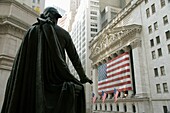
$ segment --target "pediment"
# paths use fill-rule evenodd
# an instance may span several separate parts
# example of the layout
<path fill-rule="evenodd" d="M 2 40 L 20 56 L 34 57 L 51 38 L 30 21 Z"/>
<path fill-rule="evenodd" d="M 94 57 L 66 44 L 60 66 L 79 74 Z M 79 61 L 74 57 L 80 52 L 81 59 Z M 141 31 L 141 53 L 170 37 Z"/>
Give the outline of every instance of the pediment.
<path fill-rule="evenodd" d="M 102 53 L 101 52 L 105 50 L 114 44 L 115 44 L 115 46 L 120 44 L 120 41 L 125 40 L 125 37 L 126 38 L 128 38 L 129 35 L 134 34 L 141 31 L 141 25 L 140 25 L 132 24 L 134 25 L 130 25 L 119 27 L 111 28 L 104 30 L 95 37 L 97 37 L 96 40 L 98 41 L 95 41 L 95 40 L 91 42 L 91 52 L 90 59 L 91 59 L 97 55 Z M 127 41 L 128 40 L 130 39 L 126 39 Z"/>

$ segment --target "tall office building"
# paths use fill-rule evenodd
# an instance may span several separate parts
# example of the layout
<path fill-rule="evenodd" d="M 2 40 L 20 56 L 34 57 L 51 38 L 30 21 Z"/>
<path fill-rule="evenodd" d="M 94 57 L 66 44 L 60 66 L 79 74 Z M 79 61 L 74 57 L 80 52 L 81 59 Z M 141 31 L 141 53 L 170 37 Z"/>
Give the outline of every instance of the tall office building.
<path fill-rule="evenodd" d="M 21 3 L 22 4 L 28 5 L 28 6 L 32 8 L 39 13 L 43 12 L 45 4 L 45 0 L 15 0 Z"/>
<path fill-rule="evenodd" d="M 72 25 L 74 21 L 75 17 L 76 13 L 77 15 L 77 10 L 80 4 L 81 0 L 69 0 L 70 4 L 69 2 L 69 6 L 67 14 L 67 18 L 65 22 L 65 27 L 68 32 L 71 32 L 72 28 Z"/>
<path fill-rule="evenodd" d="M 72 29 L 70 33 L 73 41 L 75 45 L 82 63 L 85 72 L 90 79 L 91 77 L 91 71 L 90 66 L 91 68 L 91 62 L 89 59 L 90 54 L 89 45 L 89 41 L 100 31 L 101 27 L 100 22 L 101 24 L 100 13 L 100 1 L 98 0 L 81 0 L 81 2 L 76 14 L 74 22 L 72 26 Z M 91 111 L 91 105 L 92 91 L 91 86 L 87 84 L 85 88 L 86 92 L 86 97 L 87 113 L 90 113 Z M 72 73 L 78 78 L 77 74 L 72 65 L 69 66 Z M 120 4 L 119 6 L 118 4 L 119 8 L 117 7 L 116 7 L 117 9 L 121 8 Z M 119 3 L 120 3 L 119 0 L 116 1 Z M 110 4 L 108 3 L 107 3 L 108 5 Z"/>
<path fill-rule="evenodd" d="M 93 88 L 94 95 L 98 97 L 93 106 L 93 112 L 97 113 L 106 112 L 112 112 L 121 113 L 125 112 L 132 113 L 170 113 L 170 82 L 169 84 L 170 77 L 169 75 L 170 71 L 169 67 L 170 67 L 170 13 L 169 14 L 170 6 L 170 0 L 132 0 L 126 7 L 122 9 L 114 19 L 107 25 L 90 41 L 90 47 L 91 53 L 90 58 L 92 61 L 92 69 L 93 83 L 94 81 Z M 104 102 L 102 102 L 102 91 L 107 94 L 106 98 Z"/>

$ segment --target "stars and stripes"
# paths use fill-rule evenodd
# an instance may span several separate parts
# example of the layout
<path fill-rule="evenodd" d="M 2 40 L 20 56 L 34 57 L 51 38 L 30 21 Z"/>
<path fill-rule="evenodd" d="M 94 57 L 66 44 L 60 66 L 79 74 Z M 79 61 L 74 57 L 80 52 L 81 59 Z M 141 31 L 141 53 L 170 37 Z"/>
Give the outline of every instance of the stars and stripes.
<path fill-rule="evenodd" d="M 94 104 L 97 98 L 95 94 L 93 93 L 92 95 L 93 99 L 92 97 L 92 101 Z"/>
<path fill-rule="evenodd" d="M 104 91 L 108 93 L 113 93 L 114 89 L 115 88 L 121 92 L 122 91 L 128 90 L 132 90 L 131 76 L 130 65 L 130 57 L 128 52 L 127 52 L 120 55 L 115 58 L 114 58 L 107 63 L 103 64 L 98 67 L 98 93 L 102 93 L 102 91 Z"/>
<path fill-rule="evenodd" d="M 114 90 L 114 101 L 116 104 L 118 96 L 119 92 L 115 87 Z"/>
<path fill-rule="evenodd" d="M 107 95 L 103 90 L 102 93 L 102 102 L 104 103 Z"/>

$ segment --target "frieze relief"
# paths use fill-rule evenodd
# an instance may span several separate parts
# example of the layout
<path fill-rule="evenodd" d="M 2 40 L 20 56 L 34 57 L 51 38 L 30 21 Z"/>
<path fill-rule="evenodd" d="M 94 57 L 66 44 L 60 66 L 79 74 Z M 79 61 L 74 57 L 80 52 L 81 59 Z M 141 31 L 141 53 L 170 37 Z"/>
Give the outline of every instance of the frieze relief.
<path fill-rule="evenodd" d="M 131 44 L 134 44 L 131 46 L 136 47 L 133 45 L 138 45 L 139 47 L 141 40 L 140 42 L 140 37 L 136 37 L 138 36 L 135 34 L 139 34 L 141 30 L 141 25 L 136 25 L 132 24 L 134 25 L 122 26 L 124 27 L 111 28 L 107 30 L 102 34 L 96 37 L 100 38 L 95 43 L 91 42 L 92 44 L 90 48 L 92 52 L 91 51 L 90 59 L 94 61 L 98 61 L 103 59 L 110 54 L 115 52 Z"/>

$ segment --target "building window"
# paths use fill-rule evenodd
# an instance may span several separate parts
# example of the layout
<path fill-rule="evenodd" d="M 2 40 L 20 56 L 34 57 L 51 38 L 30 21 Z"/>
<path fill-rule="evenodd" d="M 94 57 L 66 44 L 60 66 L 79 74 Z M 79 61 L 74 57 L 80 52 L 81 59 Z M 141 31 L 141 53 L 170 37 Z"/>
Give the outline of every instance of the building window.
<path fill-rule="evenodd" d="M 169 30 L 165 32 L 166 36 L 166 39 L 169 40 L 170 38 L 170 31 Z"/>
<path fill-rule="evenodd" d="M 158 56 L 161 57 L 162 55 L 162 51 L 160 47 L 158 50 Z"/>
<path fill-rule="evenodd" d="M 160 37 L 158 35 L 156 38 L 156 43 L 159 44 L 160 44 Z"/>
<path fill-rule="evenodd" d="M 110 106 L 110 111 L 113 111 L 113 108 L 111 103 Z"/>
<path fill-rule="evenodd" d="M 168 53 L 170 53 L 170 44 L 168 44 L 167 48 L 168 46 Z"/>
<path fill-rule="evenodd" d="M 148 3 L 148 0 L 145 0 L 145 4 Z"/>
<path fill-rule="evenodd" d="M 156 56 L 155 51 L 152 51 L 152 59 L 156 59 Z"/>
<path fill-rule="evenodd" d="M 105 111 L 107 111 L 107 105 L 105 103 Z"/>
<path fill-rule="evenodd" d="M 119 111 L 119 105 L 117 103 L 117 111 Z"/>
<path fill-rule="evenodd" d="M 91 16 L 92 21 L 93 20 L 97 20 L 97 17 L 93 16 Z"/>
<path fill-rule="evenodd" d="M 154 40 L 152 39 L 151 38 L 150 43 L 151 47 L 155 46 L 154 45 Z"/>
<path fill-rule="evenodd" d="M 164 113 L 168 113 L 168 111 L 167 106 L 163 106 L 163 109 Z"/>
<path fill-rule="evenodd" d="M 124 106 L 124 112 L 127 112 L 127 107 L 125 103 Z"/>
<path fill-rule="evenodd" d="M 155 4 L 153 4 L 152 6 L 151 4 L 152 13 L 153 15 L 156 11 L 155 8 Z"/>
<path fill-rule="evenodd" d="M 160 69 L 162 77 L 164 74 L 165 76 L 165 70 L 164 66 L 161 66 Z"/>
<path fill-rule="evenodd" d="M 157 93 L 161 93 L 161 89 L 160 84 L 156 84 L 156 87 Z"/>
<path fill-rule="evenodd" d="M 33 3 L 37 2 L 35 1 L 37 0 L 32 0 Z"/>
<path fill-rule="evenodd" d="M 133 112 L 136 113 L 136 108 L 134 104 L 133 103 L 132 108 Z"/>
<path fill-rule="evenodd" d="M 38 0 L 38 4 L 40 4 L 40 0 Z"/>
<path fill-rule="evenodd" d="M 95 23 L 91 22 L 91 26 L 96 27 L 97 27 L 97 23 Z"/>
<path fill-rule="evenodd" d="M 89 2 L 93 5 L 99 5 L 99 3 L 97 2 L 91 1 Z"/>
<path fill-rule="evenodd" d="M 95 15 L 97 15 L 97 12 L 95 11 L 91 11 L 90 14 Z"/>
<path fill-rule="evenodd" d="M 163 88 L 164 92 L 168 92 L 168 88 L 167 83 L 163 83 Z"/>
<path fill-rule="evenodd" d="M 97 34 L 91 34 L 91 37 L 93 37 Z"/>
<path fill-rule="evenodd" d="M 149 9 L 150 8 L 146 9 L 146 14 L 147 18 L 151 16 L 150 15 Z"/>
<path fill-rule="evenodd" d="M 163 21 L 164 25 L 168 24 L 168 19 L 167 15 L 163 17 Z"/>
<path fill-rule="evenodd" d="M 152 33 L 152 26 L 149 26 L 148 29 L 149 34 Z"/>
<path fill-rule="evenodd" d="M 96 32 L 97 32 L 97 29 L 93 28 L 91 28 L 91 31 Z"/>
<path fill-rule="evenodd" d="M 158 30 L 158 23 L 156 21 L 154 24 L 154 30 Z"/>
<path fill-rule="evenodd" d="M 161 6 L 162 7 L 166 6 L 165 5 L 165 0 L 160 0 Z"/>
<path fill-rule="evenodd" d="M 155 77 L 158 77 L 158 69 L 156 68 L 154 68 L 154 71 Z"/>

